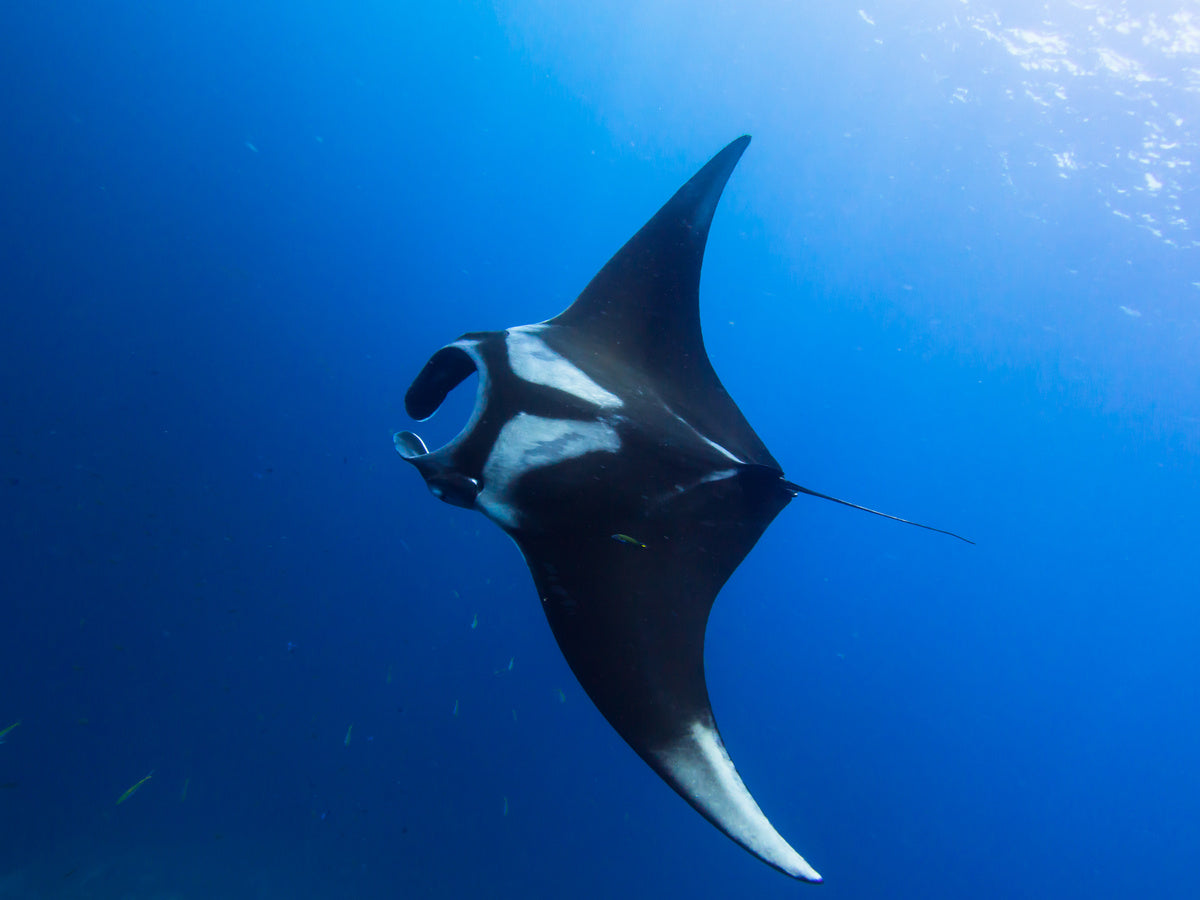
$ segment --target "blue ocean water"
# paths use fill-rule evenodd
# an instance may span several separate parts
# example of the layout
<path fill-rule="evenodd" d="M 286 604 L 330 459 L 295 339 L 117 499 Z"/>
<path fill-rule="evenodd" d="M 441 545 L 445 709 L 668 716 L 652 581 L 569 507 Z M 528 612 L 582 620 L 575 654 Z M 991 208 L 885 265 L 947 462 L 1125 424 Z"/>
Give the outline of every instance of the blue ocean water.
<path fill-rule="evenodd" d="M 1200 896 L 1198 533 L 1200 529 L 1200 262 L 1197 257 L 1200 11 L 1191 3 L 937 1 L 843 9 L 777 2 L 444 3 L 48 3 L 8 8 L 0 18 L 2 215 L 0 349 L 0 730 L 18 721 L 0 743 L 0 898 L 794 896 L 919 898 Z M 967 535 L 975 547 L 804 497 L 792 502 L 723 591 L 710 622 L 706 659 L 712 702 L 734 761 L 773 823 L 826 878 L 820 889 L 793 883 L 735 847 L 663 785 L 593 710 L 557 650 L 518 552 L 485 518 L 438 503 L 391 448 L 407 385 L 432 351 L 461 333 L 543 320 L 564 308 L 598 268 L 712 153 L 743 132 L 755 136 L 716 213 L 700 293 L 706 344 L 723 382 L 795 482 Z M 464 422 L 466 399 L 421 430 L 444 441 Z"/>

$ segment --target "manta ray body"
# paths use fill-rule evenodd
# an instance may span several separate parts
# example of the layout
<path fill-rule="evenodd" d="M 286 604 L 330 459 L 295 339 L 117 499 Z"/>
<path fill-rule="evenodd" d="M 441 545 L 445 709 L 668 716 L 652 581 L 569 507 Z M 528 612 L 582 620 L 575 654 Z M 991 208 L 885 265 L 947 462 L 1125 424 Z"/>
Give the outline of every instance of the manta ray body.
<path fill-rule="evenodd" d="M 818 883 L 822 877 L 776 831 L 746 788 L 724 747 L 710 704 L 702 662 L 706 625 L 716 595 L 779 512 L 800 492 L 839 501 L 786 481 L 781 468 L 720 383 L 704 349 L 699 314 L 699 279 L 708 232 L 719 197 L 750 139 L 745 135 L 726 146 L 683 186 L 609 261 L 564 312 L 542 323 L 468 334 L 434 352 L 405 395 L 406 411 L 418 422 L 432 416 L 452 389 L 477 372 L 476 404 L 464 429 L 447 444 L 431 452 L 417 435 L 407 431 L 394 435 L 395 448 L 417 469 L 436 498 L 485 514 L 514 540 L 527 562 L 550 627 L 579 682 L 601 713 L 643 760 L 712 824 L 764 862 L 797 879 Z"/>

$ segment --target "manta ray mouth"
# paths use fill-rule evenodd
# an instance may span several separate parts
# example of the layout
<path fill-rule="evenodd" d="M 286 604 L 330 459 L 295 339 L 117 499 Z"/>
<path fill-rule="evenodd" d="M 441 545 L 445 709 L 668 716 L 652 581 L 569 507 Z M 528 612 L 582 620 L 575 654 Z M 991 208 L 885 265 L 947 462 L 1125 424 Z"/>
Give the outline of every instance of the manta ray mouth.
<path fill-rule="evenodd" d="M 481 376 L 474 392 L 474 407 L 466 416 L 465 424 L 455 427 L 447 437 L 444 426 L 432 441 L 439 446 L 432 452 L 423 438 L 410 431 L 397 432 L 394 436 L 395 448 L 402 457 L 411 461 L 450 447 L 466 437 L 479 419 L 485 395 L 481 364 L 461 342 L 441 348 L 435 352 L 411 384 L 405 396 L 405 409 L 409 416 L 419 422 L 426 422 L 440 409 L 451 393 L 473 375 Z"/>

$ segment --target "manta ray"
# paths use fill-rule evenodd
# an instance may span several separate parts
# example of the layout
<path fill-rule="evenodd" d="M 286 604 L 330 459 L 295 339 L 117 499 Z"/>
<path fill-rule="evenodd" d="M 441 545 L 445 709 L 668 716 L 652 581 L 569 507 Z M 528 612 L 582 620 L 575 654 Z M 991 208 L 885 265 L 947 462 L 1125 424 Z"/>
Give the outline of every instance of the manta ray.
<path fill-rule="evenodd" d="M 793 484 L 724 389 L 704 349 L 699 312 L 699 279 L 709 229 L 720 195 L 751 138 L 743 135 L 716 154 L 613 256 L 565 311 L 543 322 L 490 332 L 470 332 L 433 353 L 404 396 L 407 414 L 419 422 L 433 416 L 451 390 L 477 373 L 476 403 L 461 433 L 433 452 L 410 430 L 394 434 L 395 450 L 418 470 L 435 498 L 481 512 L 507 532 L 524 555 L 552 633 L 583 689 L 615 730 L 658 775 L 719 830 L 766 863 L 794 878 L 819 883 L 822 876 L 775 830 L 738 775 L 718 731 L 706 686 L 703 652 L 707 620 L 719 591 L 781 510 L 800 493 L 918 525 Z"/>

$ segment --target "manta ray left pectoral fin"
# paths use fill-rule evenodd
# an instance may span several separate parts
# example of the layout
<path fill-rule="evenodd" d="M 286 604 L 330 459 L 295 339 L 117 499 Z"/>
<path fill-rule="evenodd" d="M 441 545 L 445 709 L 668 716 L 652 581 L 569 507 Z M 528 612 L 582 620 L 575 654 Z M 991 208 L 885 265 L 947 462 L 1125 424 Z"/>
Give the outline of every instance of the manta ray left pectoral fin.
<path fill-rule="evenodd" d="M 750 794 L 724 747 L 713 714 L 704 672 L 704 644 L 710 610 L 720 590 L 772 520 L 791 500 L 778 472 L 764 466 L 740 466 L 728 477 L 704 478 L 648 507 L 638 497 L 628 518 L 595 522 L 593 516 L 583 517 L 580 527 L 516 535 L 534 579 L 549 623 L 569 665 L 598 710 L 639 756 L 698 812 L 739 845 L 780 871 L 800 880 L 819 881 L 821 877 L 777 832 Z"/>
<path fill-rule="evenodd" d="M 712 559 L 708 571 L 703 568 L 706 546 L 717 556 L 740 540 L 723 509 L 709 504 L 712 525 L 698 524 L 693 527 L 712 531 L 712 541 L 685 540 L 679 532 L 644 549 L 611 540 L 599 548 L 594 561 L 547 579 L 543 566 L 531 565 L 543 596 L 549 598 L 543 607 L 567 660 L 598 709 L 645 762 L 701 815 L 743 848 L 790 877 L 818 883 L 822 877 L 785 840 L 766 817 L 739 776 L 716 726 L 705 682 L 703 659 L 704 632 L 716 581 L 723 580 L 723 573 L 710 580 L 712 570 L 729 568 L 734 559 Z M 665 530 L 648 523 L 646 531 L 659 536 Z M 715 484 L 706 486 L 715 494 L 727 486 Z M 742 547 L 731 551 L 740 559 Z M 683 521 L 677 526 L 692 531 Z"/>

